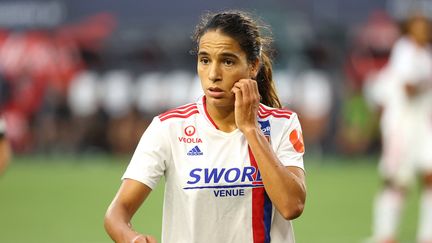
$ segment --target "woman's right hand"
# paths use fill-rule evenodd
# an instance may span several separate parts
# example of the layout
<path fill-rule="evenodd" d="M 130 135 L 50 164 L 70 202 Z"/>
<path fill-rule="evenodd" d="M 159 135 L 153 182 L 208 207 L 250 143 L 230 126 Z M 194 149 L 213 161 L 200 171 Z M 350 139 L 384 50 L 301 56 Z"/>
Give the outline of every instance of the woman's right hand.
<path fill-rule="evenodd" d="M 133 240 L 129 243 L 157 243 L 156 239 L 153 237 L 149 235 L 139 235 L 132 239 Z"/>

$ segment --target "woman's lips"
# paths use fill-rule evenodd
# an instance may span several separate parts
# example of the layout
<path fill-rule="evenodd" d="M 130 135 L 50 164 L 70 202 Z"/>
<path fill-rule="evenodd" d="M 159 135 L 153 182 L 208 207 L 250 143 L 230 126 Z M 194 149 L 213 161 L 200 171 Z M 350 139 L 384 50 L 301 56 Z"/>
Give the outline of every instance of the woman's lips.
<path fill-rule="evenodd" d="M 222 98 L 224 95 L 224 91 L 222 89 L 215 87 L 211 87 L 207 89 L 208 93 L 208 95 L 214 98 Z"/>

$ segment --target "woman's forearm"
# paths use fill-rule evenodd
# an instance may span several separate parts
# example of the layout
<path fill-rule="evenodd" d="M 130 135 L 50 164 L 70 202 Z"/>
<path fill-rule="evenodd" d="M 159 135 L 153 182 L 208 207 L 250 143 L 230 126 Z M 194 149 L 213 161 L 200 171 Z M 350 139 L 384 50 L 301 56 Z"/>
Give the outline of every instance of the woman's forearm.
<path fill-rule="evenodd" d="M 122 184 L 116 196 L 107 210 L 104 220 L 104 225 L 107 232 L 112 239 L 118 243 L 130 243 L 130 241 L 140 234 L 134 231 L 130 222 L 133 216 L 139 207 L 144 201 L 151 191 L 149 187 L 137 181 L 129 179 L 125 179 Z"/>
<path fill-rule="evenodd" d="M 138 234 L 131 227 L 130 220 L 131 216 L 127 215 L 127 210 L 122 209 L 119 206 L 111 205 L 107 211 L 105 216 L 104 225 L 107 232 L 114 242 L 121 243 L 126 242 L 124 243 L 129 243 L 131 239 L 132 239 Z"/>
<path fill-rule="evenodd" d="M 293 219 L 297 217 L 302 213 L 304 206 L 306 194 L 306 189 L 304 181 L 304 172 L 299 168 L 292 167 L 292 168 L 284 166 L 279 160 L 273 150 L 270 144 L 266 138 L 258 128 L 253 128 L 243 132 L 249 144 L 260 171 L 264 186 L 269 197 L 282 216 L 287 219 Z"/>

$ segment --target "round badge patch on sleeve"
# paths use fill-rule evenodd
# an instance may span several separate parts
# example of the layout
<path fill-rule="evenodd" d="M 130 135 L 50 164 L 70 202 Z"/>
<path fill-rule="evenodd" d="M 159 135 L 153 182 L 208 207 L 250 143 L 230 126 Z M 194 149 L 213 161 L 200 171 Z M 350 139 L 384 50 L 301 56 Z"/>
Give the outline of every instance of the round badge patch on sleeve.
<path fill-rule="evenodd" d="M 289 138 L 289 139 L 294 148 L 296 152 L 301 153 L 305 152 L 304 151 L 304 145 L 302 133 L 297 131 L 298 130 L 294 130 L 290 133 Z"/>

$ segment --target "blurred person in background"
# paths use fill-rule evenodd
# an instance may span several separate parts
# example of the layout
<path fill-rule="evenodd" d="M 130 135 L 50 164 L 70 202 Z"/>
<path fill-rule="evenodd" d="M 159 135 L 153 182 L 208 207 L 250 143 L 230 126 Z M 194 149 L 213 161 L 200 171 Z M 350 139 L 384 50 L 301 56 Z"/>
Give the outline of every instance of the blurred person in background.
<path fill-rule="evenodd" d="M 155 242 L 154 237 L 135 232 L 130 223 L 133 216 L 163 175 L 166 180 L 163 219 L 162 242 L 295 242 L 290 220 L 300 216 L 303 210 L 306 196 L 303 162 L 304 149 L 299 121 L 295 113 L 281 108 L 280 102 L 275 92 L 272 76 L 272 67 L 269 52 L 270 39 L 263 35 L 254 19 L 245 12 L 228 11 L 220 13 L 207 15 L 197 27 L 194 37 L 198 59 L 197 68 L 204 94 L 198 101 L 156 116 L 142 137 L 123 177 L 122 185 L 107 211 L 105 218 L 105 228 L 115 242 Z"/>
<path fill-rule="evenodd" d="M 397 242 L 397 232 L 402 208 L 410 186 L 418 174 L 422 187 L 422 191 L 417 239 L 418 243 L 432 243 L 432 237 L 432 52 L 430 44 L 431 25 L 429 19 L 422 15 L 416 13 L 406 21 L 406 33 L 394 45 L 389 63 L 375 78 L 371 96 L 382 111 L 381 122 L 381 129 L 383 149 L 379 167 L 384 182 L 384 186 L 375 199 L 373 230 L 373 242 L 386 243 Z"/>
<path fill-rule="evenodd" d="M 4 119 L 0 116 L 0 175 L 4 172 L 9 162 L 11 155 L 11 151 L 9 143 L 6 137 L 6 123 Z"/>
<path fill-rule="evenodd" d="M 329 132 L 334 95 L 331 78 L 330 78 L 328 65 L 329 61 L 328 51 L 325 45 L 317 43 L 311 43 L 306 47 L 304 52 L 308 62 L 308 67 L 304 70 L 296 77 L 296 81 L 292 88 L 295 90 L 292 95 L 294 98 L 293 105 L 298 113 L 304 132 L 304 140 L 305 144 L 308 148 L 309 154 L 313 154 L 320 157 L 324 151 L 323 146 L 326 136 Z"/>

